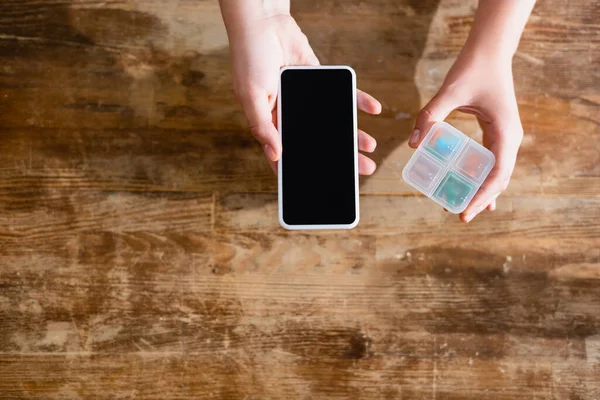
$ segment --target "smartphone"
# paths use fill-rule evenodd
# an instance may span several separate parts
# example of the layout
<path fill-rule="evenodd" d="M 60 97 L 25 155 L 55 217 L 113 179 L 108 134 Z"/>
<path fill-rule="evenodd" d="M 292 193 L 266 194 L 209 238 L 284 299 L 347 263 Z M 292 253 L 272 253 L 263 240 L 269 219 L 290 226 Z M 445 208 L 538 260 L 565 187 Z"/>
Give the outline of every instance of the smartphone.
<path fill-rule="evenodd" d="M 279 206 L 279 221 L 284 228 L 292 230 L 315 229 L 352 229 L 359 221 L 356 76 L 353 69 L 347 66 L 290 66 L 281 69 L 278 99 L 278 128 L 282 138 L 283 152 L 278 164 Z"/>

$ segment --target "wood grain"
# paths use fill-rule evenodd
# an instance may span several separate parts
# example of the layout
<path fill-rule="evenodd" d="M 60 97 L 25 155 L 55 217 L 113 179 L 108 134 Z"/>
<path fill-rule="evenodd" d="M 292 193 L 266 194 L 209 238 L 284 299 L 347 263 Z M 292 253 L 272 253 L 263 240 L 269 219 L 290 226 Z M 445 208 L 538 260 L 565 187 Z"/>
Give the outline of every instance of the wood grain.
<path fill-rule="evenodd" d="M 84 398 L 275 399 L 600 399 L 600 190 L 600 69 L 600 2 L 581 0 L 539 1 L 514 60 L 516 88 L 526 134 L 509 191 L 499 199 L 498 208 L 465 226 L 402 182 L 401 171 L 412 152 L 405 144 L 418 112 L 438 88 L 468 34 L 477 2 L 453 0 L 293 0 L 292 11 L 323 64 L 351 64 L 357 71 L 359 85 L 383 101 L 382 116 L 360 116 L 360 126 L 378 139 L 376 175 L 361 180 L 361 224 L 350 232 L 286 232 L 277 225 L 276 180 L 251 136 L 232 92 L 227 39 L 216 0 L 76 0 L 46 2 L 20 0 L 0 3 L 0 399 Z M 472 117 L 454 112 L 449 121 L 479 141 L 481 133 Z"/>

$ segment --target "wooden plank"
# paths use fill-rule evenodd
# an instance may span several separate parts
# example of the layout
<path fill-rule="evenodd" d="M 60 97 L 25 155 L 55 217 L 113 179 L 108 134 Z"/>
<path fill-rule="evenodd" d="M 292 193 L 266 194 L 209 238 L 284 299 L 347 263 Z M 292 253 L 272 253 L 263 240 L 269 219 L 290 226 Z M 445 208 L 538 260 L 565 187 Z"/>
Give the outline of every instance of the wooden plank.
<path fill-rule="evenodd" d="M 364 342 L 356 359 L 374 354 L 384 358 L 431 356 L 433 338 L 441 339 L 439 352 L 447 357 L 463 357 L 515 362 L 581 360 L 597 363 L 597 357 L 586 351 L 587 343 L 596 339 L 599 326 L 598 309 L 587 306 L 599 292 L 584 281 L 551 281 L 543 287 L 530 281 L 519 285 L 516 278 L 500 278 L 487 295 L 480 293 L 487 289 L 483 283 L 463 283 L 455 278 L 396 278 L 394 283 L 386 285 L 364 284 L 358 278 L 340 277 L 337 285 L 323 285 L 323 277 L 294 277 L 295 283 L 284 283 L 291 276 L 259 280 L 246 278 L 191 278 L 169 279 L 157 274 L 163 281 L 144 280 L 139 271 L 129 278 L 122 268 L 114 268 L 109 275 L 94 277 L 97 282 L 51 279 L 35 278 L 28 282 L 33 288 L 24 290 L 18 276 L 13 284 L 3 279 L 3 284 L 12 298 L 3 298 L 2 352 L 18 354 L 78 352 L 120 354 L 139 351 L 141 347 L 153 352 L 196 352 L 203 354 L 234 348 L 254 354 L 273 347 L 283 347 L 312 358 L 348 358 L 354 341 Z M 551 297 L 547 299 L 533 299 L 534 295 Z M 476 292 L 468 298 L 464 297 L 471 289 Z M 519 303 L 518 296 L 524 296 L 523 304 Z M 290 307 L 297 311 L 290 315 Z"/>
<path fill-rule="evenodd" d="M 321 276 L 340 275 L 355 275 L 375 259 L 375 237 L 362 236 L 348 237 L 343 235 L 333 236 L 273 234 L 253 234 L 225 235 L 204 231 L 201 226 L 195 231 L 182 232 L 178 230 L 134 231 L 102 230 L 98 229 L 80 232 L 72 231 L 59 232 L 51 237 L 35 236 L 25 236 L 18 239 L 19 247 L 7 239 L 0 246 L 3 273 L 49 273 L 78 275 L 80 268 L 111 266 L 122 268 L 138 265 L 144 271 L 151 266 L 164 266 L 181 268 L 177 273 L 193 273 L 201 276 L 224 275 L 232 273 L 244 274 L 249 273 L 255 274 L 302 273 Z M 38 261 L 42 257 L 47 261 L 41 266 Z"/>
<path fill-rule="evenodd" d="M 250 356 L 234 350 L 206 357 L 194 355 L 153 356 L 125 355 L 115 360 L 111 357 L 100 356 L 50 357 L 37 358 L 21 357 L 0 357 L 0 372 L 8 378 L 0 384 L 4 392 L 13 395 L 37 398 L 53 395 L 73 395 L 109 398 L 116 396 L 158 398 L 170 397 L 176 398 L 231 399 L 262 397 L 281 399 L 286 398 L 302 398 L 313 394 L 323 398 L 365 398 L 359 393 L 374 394 L 381 399 L 390 389 L 379 389 L 373 385 L 374 379 L 368 371 L 353 367 L 355 360 L 350 359 L 320 363 L 315 362 L 282 350 L 274 349 L 260 355 Z M 429 360 L 411 360 L 391 363 L 385 369 L 398 372 L 405 377 L 393 386 L 423 381 L 423 387 L 406 388 L 404 393 L 422 397 L 431 395 L 431 390 L 427 381 L 431 373 Z M 37 363 L 46 373 L 41 380 L 31 373 L 32 363 Z M 161 378 L 155 377 L 154 372 L 157 366 L 162 370 Z M 286 365 L 281 369 L 271 371 L 273 364 Z M 340 372 L 331 375 L 332 368 Z"/>
<path fill-rule="evenodd" d="M 7 247 L 17 244 L 21 238 L 31 237 L 50 238 L 71 233 L 104 230 L 119 232 L 138 231 L 152 232 L 173 231 L 210 231 L 213 219 L 213 196 L 190 194 L 155 194 L 139 195 L 124 193 L 101 193 L 65 192 L 43 187 L 31 190 L 17 202 L 14 198 L 9 202 L 3 202 L 0 217 L 0 238 L 8 241 Z"/>
<path fill-rule="evenodd" d="M 175 264 L 188 267 L 200 275 L 246 274 L 296 273 L 322 276 L 339 275 L 361 275 L 366 273 L 381 274 L 384 282 L 388 275 L 407 268 L 413 264 L 425 270 L 410 268 L 414 273 L 430 272 L 433 264 L 437 273 L 442 275 L 462 266 L 480 270 L 493 277 L 521 271 L 541 275 L 553 273 L 556 279 L 583 278 L 596 279 L 592 266 L 600 262 L 600 253 L 596 238 L 556 239 L 552 238 L 500 237 L 483 240 L 476 230 L 469 236 L 449 235 L 445 237 L 428 233 L 419 236 L 400 233 L 381 236 L 326 232 L 321 233 L 253 232 L 235 234 L 203 231 L 201 227 L 196 231 L 180 232 L 175 230 L 135 231 L 102 230 L 100 226 L 86 231 L 65 230 L 50 237 L 31 235 L 18 238 L 19 247 L 7 239 L 0 246 L 4 273 L 33 272 L 39 273 L 52 272 L 78 275 L 78 269 L 63 269 L 69 265 L 75 266 L 86 265 L 100 267 L 105 264 L 119 266 L 134 265 L 142 261 L 152 265 Z M 43 256 L 47 261 L 41 266 L 38 261 Z"/>
<path fill-rule="evenodd" d="M 485 212 L 476 222 L 466 225 L 459 222 L 456 216 L 445 212 L 423 196 L 394 196 L 361 196 L 361 222 L 355 232 L 359 234 L 377 234 L 430 235 L 437 238 L 470 237 L 474 234 L 498 237 L 513 235 L 520 237 L 538 238 L 572 239 L 581 237 L 598 238 L 599 229 L 596 222 L 600 203 L 599 199 L 563 198 L 543 198 L 503 196 L 499 199 L 498 210 L 492 213 Z M 236 231 L 259 232 L 268 232 L 278 228 L 277 207 L 276 196 L 269 194 L 224 194 L 218 198 L 215 214 L 215 229 L 226 232 Z"/>
<path fill-rule="evenodd" d="M 595 355 L 583 347 L 586 340 L 594 340 L 600 327 L 599 276 L 596 272 L 600 261 L 599 249 L 580 251 L 595 242 L 590 239 L 552 250 L 552 240 L 546 240 L 546 247 L 536 247 L 534 239 L 516 239 L 505 242 L 474 243 L 470 241 L 440 242 L 434 238 L 418 241 L 436 243 L 436 247 L 412 247 L 404 234 L 376 239 L 296 235 L 273 240 L 271 235 L 237 235 L 233 237 L 174 233 L 161 235 L 98 233 L 66 238 L 63 248 L 49 242 L 47 250 L 32 257 L 44 257 L 49 264 L 26 262 L 31 256 L 26 243 L 22 255 L 7 254 L 0 278 L 3 317 L 0 351 L 13 353 L 81 351 L 119 353 L 138 350 L 139 343 L 130 340 L 137 336 L 152 344 L 157 351 L 220 349 L 225 345 L 253 352 L 283 342 L 305 354 L 339 356 L 353 335 L 368 335 L 372 353 L 395 355 L 430 353 L 432 334 L 448 344 L 439 348 L 451 356 L 471 357 L 475 354 L 496 360 L 539 360 L 595 359 Z M 376 257 L 377 265 L 367 263 Z"/>
<path fill-rule="evenodd" d="M 362 361 L 343 360 L 319 364 L 282 350 L 272 350 L 254 357 L 233 350 L 206 357 L 193 354 L 128 354 L 116 358 L 104 355 L 41 356 L 0 356 L 0 370 L 7 379 L 0 383 L 4 393 L 11 397 L 46 398 L 50 396 L 111 398 L 115 396 L 155 398 L 179 398 L 236 399 L 247 397 L 289 398 L 315 395 L 321 398 L 379 399 L 400 398 L 425 398 L 474 399 L 481 398 L 500 399 L 563 398 L 564 394 L 581 393 L 582 399 L 593 399 L 595 394 L 593 375 L 587 374 L 576 376 L 572 371 L 584 370 L 573 363 L 554 363 L 488 364 L 475 360 L 469 366 L 469 360 L 460 359 L 451 361 L 424 359 L 399 360 L 385 364 L 376 357 Z M 387 377 L 391 374 L 400 374 L 397 381 L 384 386 L 375 385 L 381 376 Z M 559 370 L 562 375 L 560 381 L 551 382 L 552 370 Z M 272 364 L 283 364 L 286 368 L 272 370 Z M 44 372 L 40 378 L 31 372 L 39 369 Z M 466 382 L 477 384 L 475 388 L 463 387 Z M 341 373 L 334 375 L 330 373 L 332 367 Z M 159 377 L 154 374 L 157 367 L 162 371 Z M 311 368 L 298 369 L 298 364 Z M 583 390 L 586 386 L 591 388 L 590 392 Z M 438 378 L 431 380 L 432 373 Z"/>
<path fill-rule="evenodd" d="M 337 276 L 335 285 L 323 284 L 322 276 L 296 275 L 291 285 L 289 273 L 258 280 L 242 274 L 225 279 L 221 277 L 198 278 L 194 273 L 151 272 L 155 279 L 139 276 L 124 280 L 125 269 L 108 271 L 106 281 L 96 278 L 90 282 L 65 282 L 61 276 L 36 280 L 27 274 L 8 277 L 2 284 L 10 300 L 2 299 L 3 309 L 9 317 L 2 328 L 5 338 L 1 356 L 5 389 L 31 397 L 74 389 L 83 397 L 93 390 L 123 392 L 123 385 L 153 376 L 157 363 L 169 365 L 161 369 L 161 378 L 151 380 L 180 388 L 172 368 L 196 389 L 186 396 L 204 396 L 200 388 L 215 390 L 217 381 L 241 382 L 231 386 L 247 395 L 251 390 L 287 397 L 289 388 L 274 383 L 299 381 L 312 395 L 331 396 L 349 395 L 352 389 L 370 398 L 385 398 L 389 393 L 464 398 L 528 398 L 555 393 L 592 393 L 599 372 L 595 356 L 596 336 L 587 336 L 598 328 L 598 310 L 573 306 L 598 297 L 596 284 L 583 285 L 584 280 L 547 282 L 553 293 L 539 293 L 539 282 L 530 282 L 522 274 L 507 279 L 517 302 L 537 313 L 535 320 L 518 308 L 505 308 L 507 326 L 500 332 L 475 330 L 464 331 L 445 328 L 437 333 L 431 329 L 450 311 L 435 314 L 440 300 L 476 322 L 489 318 L 473 309 L 477 302 L 464 301 L 464 293 L 471 293 L 474 299 L 483 296 L 468 281 L 482 282 L 482 272 L 463 270 L 458 279 L 424 276 L 413 278 L 406 268 L 382 285 L 380 280 L 366 284 L 362 276 Z M 88 312 L 76 299 L 88 296 L 92 299 L 104 299 L 103 315 Z M 45 301 L 38 302 L 35 288 L 22 289 L 21 279 L 44 290 Z M 150 396 L 161 388 L 143 382 L 138 395 Z M 485 295 L 490 305 L 507 298 L 494 291 Z M 30 362 L 36 362 L 43 379 L 34 378 Z M 28 325 L 12 319 L 12 315 L 28 315 Z M 293 314 L 286 312 L 291 304 L 299 311 Z M 538 299 L 532 305 L 525 292 Z M 242 382 L 252 382 L 258 386 L 245 386 Z M 416 316 L 423 309 L 425 320 Z M 555 302 L 564 306 L 547 307 Z M 554 376 L 554 368 L 562 372 Z M 275 369 L 277 379 L 271 381 Z"/>
<path fill-rule="evenodd" d="M 493 277 L 509 274 L 513 272 L 527 272 L 533 274 L 554 274 L 556 279 L 577 277 L 593 279 L 598 275 L 589 270 L 586 275 L 587 265 L 600 264 L 600 251 L 597 247 L 598 239 L 591 237 L 579 237 L 574 239 L 538 238 L 530 238 L 513 235 L 508 237 L 483 237 L 475 230 L 469 238 L 453 235 L 442 237 L 428 233 L 413 236 L 400 233 L 376 236 L 377 260 L 377 267 L 386 271 L 388 266 L 394 269 L 402 269 L 415 264 L 432 268 L 429 264 L 437 265 L 434 269 L 440 272 L 450 273 L 457 268 L 477 269 Z"/>
<path fill-rule="evenodd" d="M 42 127 L 59 128 L 97 129 L 98 127 L 115 129 L 156 127 L 166 129 L 239 129 L 246 126 L 240 107 L 235 103 L 228 68 L 228 51 L 224 49 L 207 56 L 196 52 L 173 55 L 163 51 L 152 52 L 147 49 L 110 49 L 93 45 L 75 46 L 17 39 L 0 37 L 0 57 L 5 71 L 0 76 L 0 105 L 5 111 L 0 126 L 12 128 Z M 79 69 L 72 65 L 83 65 Z"/>
<path fill-rule="evenodd" d="M 324 398 L 388 398 L 392 397 L 425 398 L 474 399 L 478 398 L 507 399 L 549 398 L 577 393 L 586 399 L 594 399 L 597 369 L 577 363 L 499 363 L 482 361 L 477 358 L 469 359 L 405 358 L 385 361 L 376 356 L 365 360 L 335 360 L 319 362 L 279 349 L 266 350 L 261 355 L 248 355 L 235 349 L 211 354 L 156 353 L 141 351 L 120 356 L 76 354 L 1 356 L 0 370 L 6 378 L 1 384 L 4 394 L 32 398 L 53 395 L 67 396 L 73 392 L 85 397 L 106 393 L 107 399 L 118 394 L 137 397 L 204 398 L 239 398 L 264 395 L 274 398 L 314 395 Z M 40 378 L 31 372 L 37 369 L 44 373 Z M 555 369 L 561 374 L 553 380 L 552 373 Z M 156 366 L 160 366 L 160 376 L 155 375 Z"/>
<path fill-rule="evenodd" d="M 123 130 L 51 129 L 41 130 L 20 130 L 4 130 L 0 151 L 7 155 L 0 160 L 0 194 L 6 202 L 19 201 L 22 195 L 36 189 L 48 189 L 77 191 L 162 192 L 211 193 L 216 190 L 225 189 L 233 190 L 276 191 L 276 180 L 264 158 L 263 153 L 250 135 L 244 132 L 219 131 Z"/>

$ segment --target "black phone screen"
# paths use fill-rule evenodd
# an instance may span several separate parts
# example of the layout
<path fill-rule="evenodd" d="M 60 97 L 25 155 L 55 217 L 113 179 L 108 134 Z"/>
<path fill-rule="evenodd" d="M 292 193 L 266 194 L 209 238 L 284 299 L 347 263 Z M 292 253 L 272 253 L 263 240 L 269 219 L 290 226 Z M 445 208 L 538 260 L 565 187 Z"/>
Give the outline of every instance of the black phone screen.
<path fill-rule="evenodd" d="M 356 151 L 355 134 L 355 123 L 354 84 L 353 73 L 347 69 L 316 69 L 290 69 L 282 71 L 281 80 L 281 131 L 283 148 L 282 159 L 282 197 L 283 221 L 289 225 L 348 225 L 354 223 L 357 218 L 355 155 Z"/>

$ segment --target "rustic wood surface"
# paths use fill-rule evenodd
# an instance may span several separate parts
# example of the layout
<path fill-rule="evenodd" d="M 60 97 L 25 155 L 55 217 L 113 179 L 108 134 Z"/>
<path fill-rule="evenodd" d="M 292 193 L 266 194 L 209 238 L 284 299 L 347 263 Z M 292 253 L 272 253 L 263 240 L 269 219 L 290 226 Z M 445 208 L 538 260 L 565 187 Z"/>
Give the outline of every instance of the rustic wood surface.
<path fill-rule="evenodd" d="M 526 135 L 513 181 L 494 213 L 486 213 L 466 227 L 398 179 L 411 152 L 406 143 L 417 111 L 435 92 L 469 32 L 475 0 L 293 0 L 293 11 L 323 63 L 348 63 L 356 68 L 360 87 L 381 99 L 385 110 L 380 117 L 360 116 L 361 125 L 379 140 L 377 174 L 361 181 L 362 222 L 351 232 L 288 233 L 277 226 L 276 182 L 257 144 L 248 135 L 242 113 L 232 94 L 226 36 L 216 0 L 206 0 L 5 0 L 0 3 L 0 399 L 83 398 L 296 399 L 600 399 L 600 24 L 600 2 L 593 0 L 539 0 L 514 61 L 517 89 Z M 453 113 L 451 122 L 477 139 L 481 135 L 472 117 Z"/>

